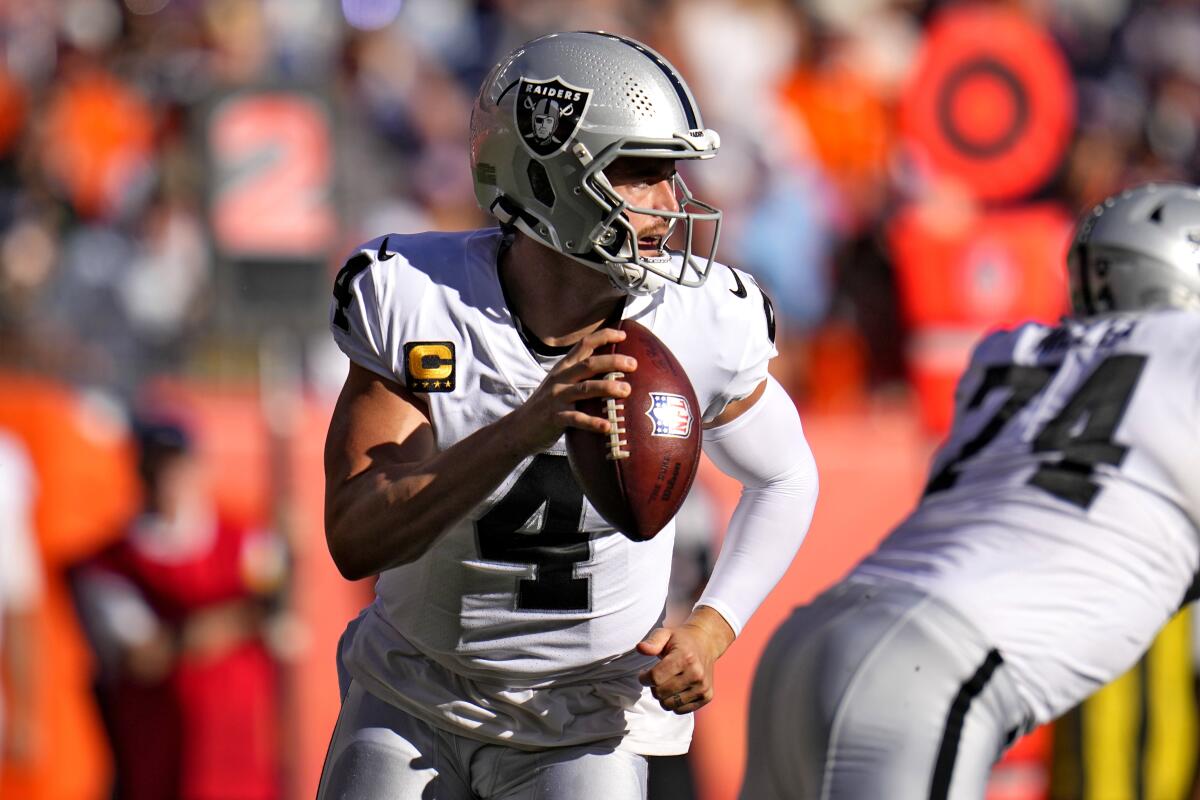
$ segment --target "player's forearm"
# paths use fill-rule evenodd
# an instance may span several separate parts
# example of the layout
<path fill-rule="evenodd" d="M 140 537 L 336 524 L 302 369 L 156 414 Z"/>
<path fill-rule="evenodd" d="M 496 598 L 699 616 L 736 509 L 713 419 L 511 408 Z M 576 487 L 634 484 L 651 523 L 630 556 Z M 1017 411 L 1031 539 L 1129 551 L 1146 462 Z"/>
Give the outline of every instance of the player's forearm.
<path fill-rule="evenodd" d="M 712 575 L 698 603 L 718 610 L 737 634 L 787 570 L 802 543 L 813 514 L 818 491 L 818 474 L 793 403 L 775 380 L 769 378 L 769 386 L 755 406 L 728 426 L 705 431 L 705 451 L 719 468 L 743 484 L 743 492 L 731 520 Z"/>
<path fill-rule="evenodd" d="M 470 510 L 480 503 L 533 451 L 518 430 L 511 414 L 449 447 L 417 462 L 398 463 L 381 460 L 326 493 L 326 535 L 331 554 L 342 575 L 353 581 L 417 559 Z"/>

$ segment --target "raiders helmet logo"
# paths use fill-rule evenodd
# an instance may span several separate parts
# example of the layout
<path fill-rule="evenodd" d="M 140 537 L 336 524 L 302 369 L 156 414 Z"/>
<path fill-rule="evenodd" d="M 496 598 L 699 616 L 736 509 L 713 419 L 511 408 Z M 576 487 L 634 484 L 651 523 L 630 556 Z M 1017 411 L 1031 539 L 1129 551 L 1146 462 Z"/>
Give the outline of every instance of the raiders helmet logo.
<path fill-rule="evenodd" d="M 525 145 L 535 156 L 546 157 L 561 151 L 574 134 L 586 111 L 592 94 L 591 90 L 573 86 L 565 82 L 559 77 L 544 81 L 531 81 L 521 77 L 516 96 L 515 111 L 517 128 Z"/>

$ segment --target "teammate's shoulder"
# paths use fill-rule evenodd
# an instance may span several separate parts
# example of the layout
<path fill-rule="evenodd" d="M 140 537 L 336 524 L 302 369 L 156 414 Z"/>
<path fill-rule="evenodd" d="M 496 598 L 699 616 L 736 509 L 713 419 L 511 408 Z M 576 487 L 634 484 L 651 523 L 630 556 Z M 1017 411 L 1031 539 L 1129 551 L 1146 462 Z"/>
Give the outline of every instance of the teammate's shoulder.
<path fill-rule="evenodd" d="M 1159 331 L 1193 332 L 1200 331 L 1200 313 L 1195 311 L 1180 309 L 1165 309 L 1154 311 L 1149 311 L 1135 317 L 1137 326 L 1148 330 Z M 1200 340 L 1192 336 L 1192 341 L 1200 346 Z"/>
<path fill-rule="evenodd" d="M 1010 362 L 1023 356 L 1035 360 L 1037 351 L 1048 336 L 1052 336 L 1056 328 L 1037 322 L 1029 321 L 1010 327 L 997 328 L 985 334 L 976 344 L 973 350 L 971 359 L 973 363 Z"/>
<path fill-rule="evenodd" d="M 1147 349 L 1151 354 L 1170 355 L 1191 359 L 1200 358 L 1200 312 L 1178 309 L 1165 309 L 1163 310 L 1146 312 L 1131 318 L 1133 328 L 1130 336 L 1133 346 Z"/>

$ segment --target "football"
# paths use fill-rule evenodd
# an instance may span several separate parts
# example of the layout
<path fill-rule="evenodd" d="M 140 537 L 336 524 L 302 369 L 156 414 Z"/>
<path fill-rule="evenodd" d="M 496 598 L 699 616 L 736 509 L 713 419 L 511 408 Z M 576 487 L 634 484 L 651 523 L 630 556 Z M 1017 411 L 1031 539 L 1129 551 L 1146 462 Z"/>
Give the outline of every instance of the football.
<path fill-rule="evenodd" d="M 614 425 L 607 435 L 568 428 L 566 442 L 570 466 L 589 501 L 608 522 L 634 540 L 652 539 L 675 515 L 693 483 L 699 463 L 701 439 L 701 414 L 695 392 L 681 365 L 665 344 L 643 325 L 627 319 L 619 327 L 626 332 L 626 340 L 597 350 L 598 354 L 620 353 L 634 357 L 639 365 L 634 372 L 609 374 L 630 383 L 632 393 L 622 400 L 597 398 L 580 401 L 576 407 L 590 414 L 605 417 Z"/>

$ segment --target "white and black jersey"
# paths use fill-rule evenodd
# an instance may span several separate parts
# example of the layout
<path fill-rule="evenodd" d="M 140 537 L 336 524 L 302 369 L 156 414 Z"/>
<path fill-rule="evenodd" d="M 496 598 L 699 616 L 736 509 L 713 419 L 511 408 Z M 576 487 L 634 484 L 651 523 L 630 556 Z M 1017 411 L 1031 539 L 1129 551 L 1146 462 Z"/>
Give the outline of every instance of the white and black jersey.
<path fill-rule="evenodd" d="M 900 582 L 921 588 L 964 615 L 1002 655 L 1032 716 L 1040 722 L 1055 718 L 1132 665 L 1184 599 L 1200 564 L 1200 315 L 1177 310 L 1067 321 L 1059 328 L 1033 324 L 991 335 L 978 346 L 956 393 L 956 415 L 951 435 L 936 457 L 921 505 L 853 572 L 852 580 Z"/>
<path fill-rule="evenodd" d="M 634 645 L 659 623 L 664 608 L 674 535 L 671 524 L 650 541 L 634 542 L 612 529 L 587 502 L 570 472 L 562 441 L 525 461 L 417 561 L 381 573 L 375 602 L 360 618 L 342 651 L 347 669 L 372 692 L 429 721 L 475 737 L 523 747 L 543 747 L 624 735 L 628 747 L 647 754 L 685 752 L 692 718 L 665 713 L 637 682 L 636 673 L 652 661 L 633 652 Z M 534 352 L 506 304 L 496 265 L 503 238 L 500 230 L 384 236 L 363 245 L 337 277 L 330 320 L 336 342 L 355 363 L 405 387 L 427 405 L 438 448 L 445 449 L 519 407 L 542 382 L 558 356 Z M 630 298 L 622 314 L 647 326 L 673 351 L 691 380 L 701 407 L 689 410 L 697 424 L 715 418 L 729 402 L 747 395 L 766 377 L 768 360 L 775 354 L 769 304 L 749 276 L 718 264 L 705 286 L 693 289 L 670 284 L 650 296 Z"/>

